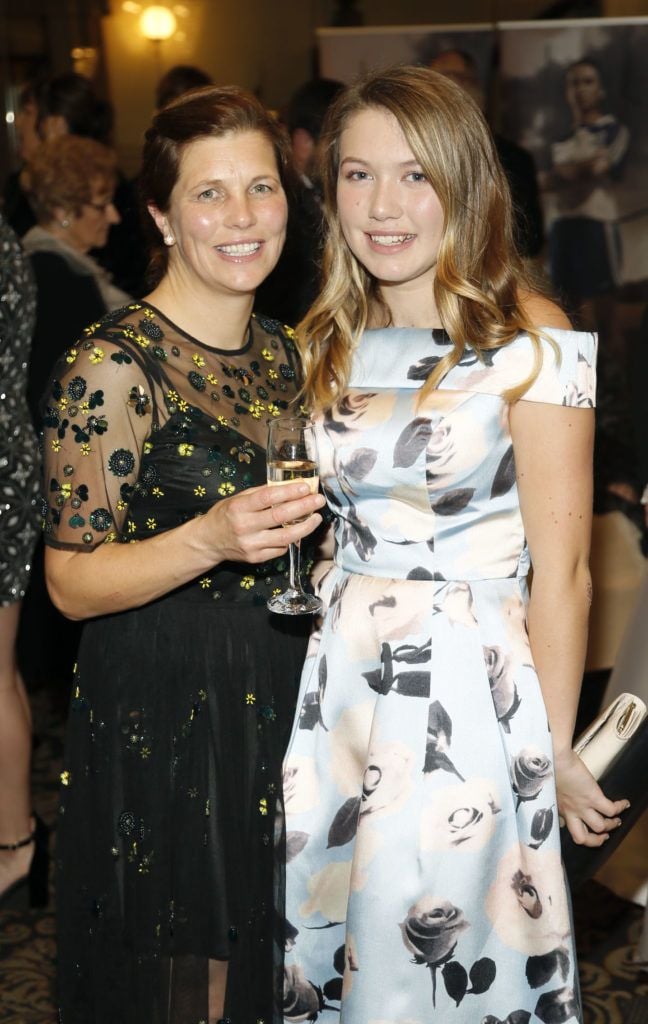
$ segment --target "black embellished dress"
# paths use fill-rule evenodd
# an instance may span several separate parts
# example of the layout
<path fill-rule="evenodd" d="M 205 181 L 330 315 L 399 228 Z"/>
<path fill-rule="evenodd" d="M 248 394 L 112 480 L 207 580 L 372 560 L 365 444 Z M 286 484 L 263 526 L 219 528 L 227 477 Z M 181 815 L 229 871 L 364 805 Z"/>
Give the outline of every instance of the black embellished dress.
<path fill-rule="evenodd" d="M 36 289 L 29 263 L 13 231 L 0 216 L 0 606 L 7 606 L 21 600 L 25 594 L 38 532 L 38 501 L 40 485 L 40 466 L 37 441 L 26 401 L 27 372 L 36 308 Z"/>
<path fill-rule="evenodd" d="M 225 1019 L 235 1024 L 270 1024 L 273 1018 L 273 892 L 281 882 L 273 854 L 273 824 L 282 756 L 290 726 L 309 622 L 268 614 L 266 598 L 286 585 L 287 558 L 259 566 L 225 563 L 144 607 L 90 620 L 84 626 L 70 712 L 57 841 L 60 1020 L 65 1024 L 191 1024 L 207 1021 L 208 960 L 229 960 Z M 265 481 L 266 419 L 282 414 L 296 394 L 295 351 L 289 335 L 276 322 L 253 316 L 245 346 L 238 351 L 217 351 L 188 336 L 148 305 L 134 304 L 93 325 L 59 363 L 45 420 L 46 544 L 91 554 L 99 543 L 140 543 L 207 511 L 214 502 Z"/>

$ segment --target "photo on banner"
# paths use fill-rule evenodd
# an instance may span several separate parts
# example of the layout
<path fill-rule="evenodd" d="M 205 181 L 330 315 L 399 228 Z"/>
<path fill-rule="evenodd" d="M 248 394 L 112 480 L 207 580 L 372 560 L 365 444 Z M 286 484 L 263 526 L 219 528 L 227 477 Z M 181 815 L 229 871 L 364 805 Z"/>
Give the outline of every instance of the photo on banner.
<path fill-rule="evenodd" d="M 422 64 L 427 66 L 442 54 L 456 51 L 466 54 L 485 94 L 489 89 L 495 37 L 493 24 L 472 24 L 468 25 L 387 26 L 348 28 L 322 28 L 317 30 L 320 73 L 323 77 L 336 79 L 348 84 L 363 72 L 397 63 Z"/>
<path fill-rule="evenodd" d="M 581 19 L 573 21 L 501 23 L 498 27 L 500 96 L 500 122 L 503 132 L 533 153 L 538 170 L 548 238 L 548 264 L 553 284 L 573 313 L 584 306 L 599 307 L 610 294 L 629 294 L 648 279 L 648 64 L 648 18 L 638 19 Z"/>

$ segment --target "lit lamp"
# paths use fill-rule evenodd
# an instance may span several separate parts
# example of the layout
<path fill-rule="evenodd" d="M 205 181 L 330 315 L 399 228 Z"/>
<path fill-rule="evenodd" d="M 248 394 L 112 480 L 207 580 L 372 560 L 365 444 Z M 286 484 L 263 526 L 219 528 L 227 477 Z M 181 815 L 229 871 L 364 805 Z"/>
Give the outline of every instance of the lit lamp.
<path fill-rule="evenodd" d="M 158 43 L 167 40 L 173 36 L 177 27 L 177 21 L 173 12 L 166 7 L 156 5 L 145 8 L 139 20 L 139 27 L 142 34 L 145 38 Z"/>

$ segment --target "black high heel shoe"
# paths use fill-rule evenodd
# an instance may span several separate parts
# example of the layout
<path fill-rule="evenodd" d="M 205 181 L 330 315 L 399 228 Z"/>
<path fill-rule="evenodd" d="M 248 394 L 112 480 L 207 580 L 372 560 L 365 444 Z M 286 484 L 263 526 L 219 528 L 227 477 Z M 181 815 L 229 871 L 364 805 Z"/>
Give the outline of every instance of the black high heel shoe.
<path fill-rule="evenodd" d="M 28 873 L 8 887 L 0 896 L 0 909 L 44 908 L 48 902 L 49 849 L 48 847 L 49 830 L 38 815 L 34 815 L 35 826 L 30 835 L 12 844 L 0 844 L 0 851 L 14 851 L 34 843 L 34 850 L 32 860 Z"/>

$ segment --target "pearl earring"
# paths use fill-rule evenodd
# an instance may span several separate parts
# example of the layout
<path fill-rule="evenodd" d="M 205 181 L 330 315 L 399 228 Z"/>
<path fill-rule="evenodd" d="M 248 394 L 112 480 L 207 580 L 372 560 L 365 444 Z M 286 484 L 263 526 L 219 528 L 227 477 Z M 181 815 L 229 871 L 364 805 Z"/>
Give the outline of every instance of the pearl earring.
<path fill-rule="evenodd" d="M 171 246 L 174 244 L 175 240 L 172 234 L 165 234 L 163 237 L 164 244 L 167 246 Z"/>

